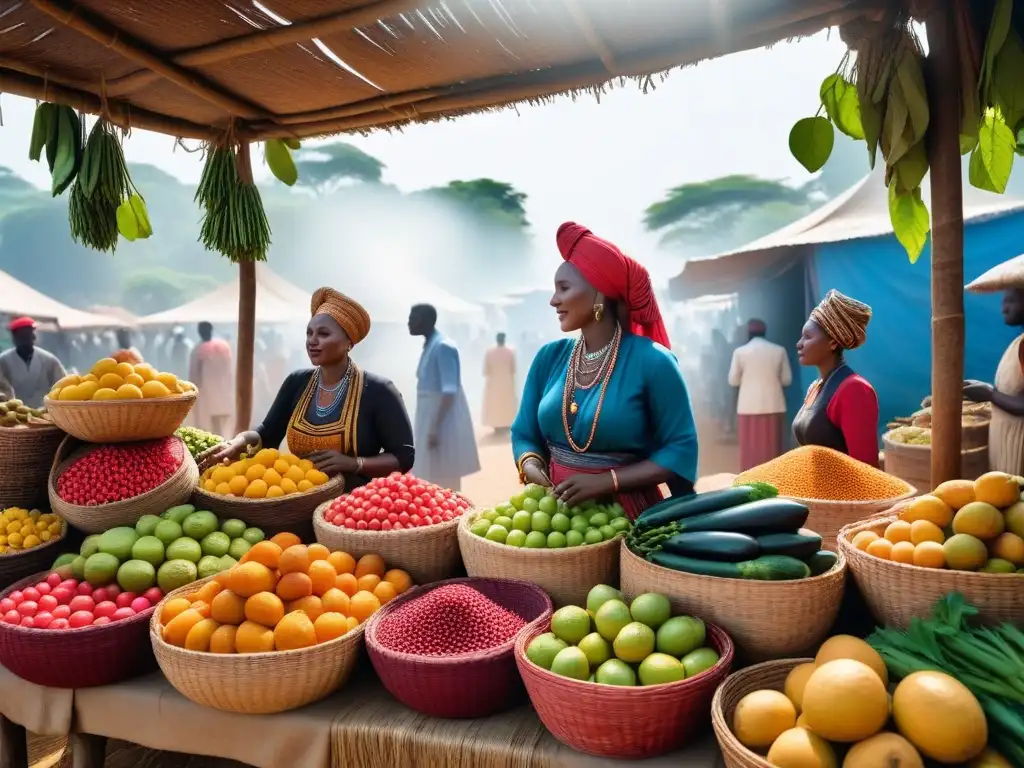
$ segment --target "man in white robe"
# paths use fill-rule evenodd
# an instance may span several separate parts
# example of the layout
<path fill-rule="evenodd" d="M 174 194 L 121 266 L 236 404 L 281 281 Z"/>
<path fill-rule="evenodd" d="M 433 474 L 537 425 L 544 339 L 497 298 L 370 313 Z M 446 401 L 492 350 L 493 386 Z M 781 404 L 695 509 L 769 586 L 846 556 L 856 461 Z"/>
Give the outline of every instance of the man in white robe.
<path fill-rule="evenodd" d="M 508 431 L 514 421 L 518 408 L 518 401 L 515 384 L 516 368 L 515 352 L 506 345 L 506 333 L 498 333 L 496 337 L 496 346 L 487 351 L 484 358 L 483 374 L 485 379 L 483 398 L 482 423 L 498 432 Z"/>
<path fill-rule="evenodd" d="M 10 322 L 8 326 L 14 347 L 0 354 L 0 379 L 5 379 L 13 389 L 16 397 L 29 407 L 36 408 L 42 407 L 44 398 L 50 391 L 55 383 L 66 375 L 65 369 L 56 356 L 36 345 L 36 322 L 29 317 L 19 317 Z"/>

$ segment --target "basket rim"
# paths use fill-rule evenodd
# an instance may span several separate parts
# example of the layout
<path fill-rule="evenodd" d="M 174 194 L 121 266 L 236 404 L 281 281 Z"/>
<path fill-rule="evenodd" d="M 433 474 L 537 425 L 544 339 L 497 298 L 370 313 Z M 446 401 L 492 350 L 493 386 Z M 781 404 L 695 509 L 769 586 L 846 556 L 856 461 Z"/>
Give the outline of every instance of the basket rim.
<path fill-rule="evenodd" d="M 888 505 L 892 506 L 913 497 L 917 495 L 917 489 L 905 481 L 903 481 L 907 486 L 908 492 L 899 496 L 884 499 L 866 500 L 831 500 L 799 497 L 780 494 L 778 498 L 788 499 L 807 504 L 813 504 L 817 506 L 846 506 L 859 505 L 882 506 Z"/>
<path fill-rule="evenodd" d="M 895 446 L 902 450 L 909 450 L 921 452 L 927 451 L 930 452 L 932 447 L 931 444 L 925 445 L 902 443 L 889 439 L 889 435 L 896 430 L 890 430 L 882 435 L 883 444 L 889 446 Z M 962 455 L 967 455 L 988 450 L 988 445 L 982 445 L 960 450 Z M 964 429 L 973 428 L 979 428 L 981 425 L 971 425 L 971 427 L 964 427 Z"/>
<path fill-rule="evenodd" d="M 194 401 L 197 397 L 197 391 L 191 391 L 183 393 L 159 398 L 100 400 L 79 401 L 75 400 L 62 401 L 44 397 L 44 405 L 49 411 L 55 404 L 58 409 L 65 408 L 83 408 L 94 407 L 99 408 L 116 405 L 120 406 L 139 407 L 143 405 L 167 405 L 190 401 Z"/>
<path fill-rule="evenodd" d="M 48 424 L 41 424 L 29 425 L 23 429 L 21 426 L 15 427 L 0 426 L 0 435 L 6 436 L 29 435 L 34 436 L 51 432 L 63 432 L 63 430 L 52 422 Z"/>
<path fill-rule="evenodd" d="M 887 566 L 895 567 L 897 572 L 901 569 L 906 569 L 907 573 L 914 571 L 935 574 L 954 574 L 960 577 L 977 577 L 1014 578 L 1024 580 L 1021 573 L 988 573 L 976 571 L 965 571 L 946 568 L 927 568 L 920 566 L 895 562 L 870 555 L 854 547 L 850 538 L 856 528 L 867 530 L 885 524 L 897 521 L 898 516 L 886 516 L 866 519 L 844 526 L 837 535 L 837 541 L 841 550 L 848 550 L 849 553 L 843 551 L 842 555 L 848 555 L 849 563 L 858 562 L 865 558 L 871 558 L 869 562 L 877 562 Z"/>
<path fill-rule="evenodd" d="M 65 519 L 55 512 L 50 512 L 59 518 L 62 524 L 62 530 L 60 536 L 43 543 L 40 545 L 27 550 L 21 550 L 11 554 L 9 550 L 8 553 L 0 555 L 0 563 L 8 562 L 19 557 L 24 556 L 37 554 L 52 545 L 58 544 L 66 538 L 68 531 L 69 523 Z M 10 508 L 0 507 L 0 511 Z M 48 574 L 53 572 L 51 568 Z"/>
<path fill-rule="evenodd" d="M 490 546 L 497 551 L 516 553 L 529 553 L 541 557 L 558 557 L 568 553 L 574 553 L 580 551 L 599 551 L 603 548 L 611 548 L 607 545 L 616 545 L 623 538 L 621 534 L 597 544 L 572 547 L 565 547 L 553 549 L 541 548 L 514 547 L 492 541 L 483 537 L 474 535 L 470 530 L 471 523 L 470 518 L 478 517 L 484 510 L 481 508 L 468 511 L 461 516 L 459 531 L 465 531 L 466 536 L 472 536 L 474 543 L 478 541 Z"/>
<path fill-rule="evenodd" d="M 344 475 L 337 475 L 328 479 L 328 481 L 307 491 L 279 497 L 253 499 L 231 495 L 223 495 L 206 491 L 198 482 L 193 490 L 193 494 L 202 498 L 215 500 L 215 503 L 238 504 L 242 506 L 256 506 L 267 503 L 279 504 L 288 499 L 301 499 L 309 494 L 325 492 L 329 489 L 333 490 L 332 485 L 339 485 L 344 488 Z"/>
<path fill-rule="evenodd" d="M 93 625 L 56 631 L 48 629 L 24 627 L 20 625 L 6 624 L 0 624 L 0 632 L 9 631 L 22 634 L 26 637 L 53 636 L 68 636 L 83 637 L 90 633 L 102 632 L 113 628 L 120 629 L 135 624 L 139 624 L 144 620 L 148 622 L 155 612 L 156 606 L 152 606 L 141 613 L 136 613 L 133 617 L 108 624 L 99 626 Z M 52 571 L 47 570 L 25 578 L 0 591 L 0 599 L 7 597 L 11 592 L 31 585 L 45 579 Z"/>
<path fill-rule="evenodd" d="M 470 663 L 495 658 L 514 650 L 518 638 L 543 619 L 550 620 L 550 614 L 553 610 L 553 603 L 545 591 L 534 583 L 523 580 L 486 577 L 459 577 L 422 585 L 418 585 L 383 606 L 366 623 L 367 628 L 366 639 L 368 649 L 392 660 L 438 668 L 449 666 L 453 663 Z M 543 598 L 546 604 L 545 610 L 534 620 L 528 622 L 510 638 L 500 645 L 485 649 L 456 655 L 432 657 L 391 650 L 380 644 L 376 638 L 378 624 L 401 605 L 443 586 L 455 584 L 466 584 L 470 586 L 481 582 L 497 583 L 514 586 L 525 592 L 531 592 Z"/>
<path fill-rule="evenodd" d="M 516 660 L 529 665 L 531 672 L 535 670 L 546 682 L 568 683 L 569 688 L 581 686 L 578 690 L 592 690 L 594 686 L 599 686 L 599 690 L 612 689 L 626 696 L 639 696 L 652 690 L 661 692 L 671 690 L 681 690 L 689 684 L 701 681 L 715 673 L 719 673 L 722 666 L 732 666 L 735 654 L 735 645 L 730 635 L 719 625 L 709 622 L 704 622 L 706 629 L 711 629 L 722 641 L 722 646 L 717 663 L 697 675 L 677 681 L 646 686 L 618 686 L 593 682 L 576 680 L 558 675 L 533 663 L 526 655 L 526 644 L 543 632 L 527 636 L 526 627 L 520 636 L 521 642 L 516 642 Z M 706 632 L 706 639 L 711 634 Z"/>
<path fill-rule="evenodd" d="M 468 512 L 463 513 L 447 521 L 441 523 L 389 531 L 364 529 L 366 530 L 351 529 L 341 526 L 337 526 L 326 521 L 325 514 L 327 507 L 341 496 L 324 502 L 317 506 L 313 513 L 313 524 L 322 526 L 328 530 L 336 530 L 345 534 L 360 535 L 370 534 L 379 535 L 385 535 L 396 540 L 403 538 L 414 538 L 416 534 L 421 534 L 427 531 L 436 532 L 446 530 L 446 526 L 455 529 Z"/>

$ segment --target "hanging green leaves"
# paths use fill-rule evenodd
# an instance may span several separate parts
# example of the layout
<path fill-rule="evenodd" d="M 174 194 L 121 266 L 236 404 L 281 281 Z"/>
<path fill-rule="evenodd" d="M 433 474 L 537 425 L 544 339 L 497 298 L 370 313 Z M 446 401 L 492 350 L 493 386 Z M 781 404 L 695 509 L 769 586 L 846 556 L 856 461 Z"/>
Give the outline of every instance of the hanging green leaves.
<path fill-rule="evenodd" d="M 45 149 L 47 164 L 51 173 L 51 190 L 53 198 L 59 196 L 71 185 L 79 171 L 83 160 L 84 142 L 82 118 L 73 108 L 44 102 L 37 105 L 34 116 L 29 152 L 29 159 L 39 162 Z"/>
<path fill-rule="evenodd" d="M 277 179 L 288 186 L 294 185 L 298 178 L 298 171 L 291 153 L 291 147 L 285 140 L 277 139 L 270 139 L 265 142 L 265 159 L 271 171 Z"/>
<path fill-rule="evenodd" d="M 819 116 L 799 120 L 792 128 L 789 138 L 789 144 L 790 150 L 795 159 L 811 173 L 816 172 L 822 168 L 830 157 L 834 144 L 834 129 L 829 119 Z"/>
<path fill-rule="evenodd" d="M 821 101 L 829 118 L 838 130 L 856 140 L 862 140 L 866 138 L 862 121 L 860 103 L 855 86 L 849 82 L 838 72 L 827 77 L 820 88 Z"/>
<path fill-rule="evenodd" d="M 205 209 L 199 239 L 207 249 L 219 252 L 235 263 L 246 261 L 265 261 L 271 242 L 271 232 L 259 192 L 254 183 L 244 183 L 238 175 L 236 149 L 233 145 L 208 147 L 206 160 L 195 199 Z"/>
<path fill-rule="evenodd" d="M 928 210 L 922 199 L 921 189 L 919 187 L 910 192 L 901 192 L 895 183 L 889 186 L 889 209 L 891 221 L 895 235 L 908 254 L 911 263 L 916 263 L 927 243 L 930 230 L 930 219 Z"/>
<path fill-rule="evenodd" d="M 1015 134 L 1007 125 L 999 109 L 988 109 L 985 114 L 979 133 L 979 144 L 972 153 L 969 166 L 969 179 L 971 184 L 980 189 L 1001 194 L 1005 192 L 1012 170 L 1017 142 Z"/>

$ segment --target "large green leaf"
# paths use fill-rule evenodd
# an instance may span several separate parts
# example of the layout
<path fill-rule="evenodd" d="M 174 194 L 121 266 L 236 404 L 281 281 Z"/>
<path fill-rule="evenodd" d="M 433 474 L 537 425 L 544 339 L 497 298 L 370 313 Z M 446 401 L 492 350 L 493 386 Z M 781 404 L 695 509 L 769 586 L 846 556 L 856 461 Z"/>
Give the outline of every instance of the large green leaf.
<path fill-rule="evenodd" d="M 995 61 L 1003 46 L 1011 29 L 1014 0 L 996 0 L 994 4 L 992 19 L 985 45 L 980 76 L 980 87 L 983 104 L 991 104 L 990 94 Z"/>
<path fill-rule="evenodd" d="M 792 128 L 789 138 L 789 147 L 794 158 L 810 172 L 815 173 L 823 167 L 831 155 L 835 139 L 833 126 L 828 118 L 819 116 L 799 120 Z"/>
<path fill-rule="evenodd" d="M 927 243 L 930 230 L 930 219 L 928 210 L 921 197 L 921 189 L 917 188 L 910 192 L 900 192 L 896 183 L 889 186 L 889 207 L 890 217 L 894 232 L 898 240 L 905 249 L 911 263 L 916 263 Z"/>
<path fill-rule="evenodd" d="M 1012 169 L 1016 147 L 1016 138 L 998 110 L 988 109 L 980 129 L 978 145 L 971 154 L 969 169 L 969 181 L 976 188 L 1001 194 L 1005 192 Z"/>
<path fill-rule="evenodd" d="M 1011 29 L 995 61 L 991 83 L 991 104 L 998 107 L 1008 125 L 1016 125 L 1024 116 L 1024 46 L 1018 34 Z"/>
<path fill-rule="evenodd" d="M 837 73 L 830 76 L 823 81 L 820 91 L 821 100 L 828 116 L 837 128 L 843 133 L 856 140 L 865 140 L 865 131 L 862 123 L 860 103 L 856 87 L 845 79 L 842 75 Z"/>

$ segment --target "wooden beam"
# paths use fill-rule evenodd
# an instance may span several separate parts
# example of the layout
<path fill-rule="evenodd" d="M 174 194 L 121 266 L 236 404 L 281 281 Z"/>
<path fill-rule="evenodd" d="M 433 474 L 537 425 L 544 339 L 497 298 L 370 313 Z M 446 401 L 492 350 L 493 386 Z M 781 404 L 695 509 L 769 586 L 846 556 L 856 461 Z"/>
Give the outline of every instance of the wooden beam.
<path fill-rule="evenodd" d="M 608 73 L 614 76 L 618 74 L 615 57 L 607 44 L 592 25 L 589 18 L 580 6 L 578 0 L 563 0 L 575 24 L 583 35 L 590 47 L 595 51 Z"/>
<path fill-rule="evenodd" d="M 230 115 L 251 119 L 272 119 L 274 115 L 261 108 L 177 65 L 169 63 L 151 51 L 143 44 L 108 22 L 67 0 L 31 0 L 34 7 L 69 28 L 75 30 L 127 58 L 137 62 L 196 96 L 227 111 Z"/>
<path fill-rule="evenodd" d="M 315 38 L 343 32 L 348 32 L 376 21 L 414 10 L 423 5 L 423 0 L 381 0 L 354 9 L 323 15 L 284 26 L 280 26 L 219 41 L 174 54 L 169 58 L 174 64 L 184 67 L 195 67 L 227 60 L 280 47 L 304 42 Z M 158 75 L 150 70 L 140 70 L 108 82 L 108 94 L 122 95 L 132 92 L 156 79 Z"/>
<path fill-rule="evenodd" d="M 235 433 L 239 434 L 251 428 L 253 402 L 255 321 L 257 282 L 255 261 L 243 261 L 238 264 L 239 277 L 238 331 L 236 355 L 236 394 Z M 236 162 L 240 181 L 244 184 L 253 184 L 250 147 L 249 142 L 241 141 L 237 151 Z"/>
<path fill-rule="evenodd" d="M 962 174 L 959 144 L 960 114 L 959 95 L 960 67 L 954 2 L 939 3 L 926 21 L 928 48 L 928 89 L 931 116 L 927 135 L 931 193 L 932 409 L 931 483 L 933 487 L 945 481 L 961 477 L 962 397 L 965 340 L 963 247 L 964 235 Z"/>

